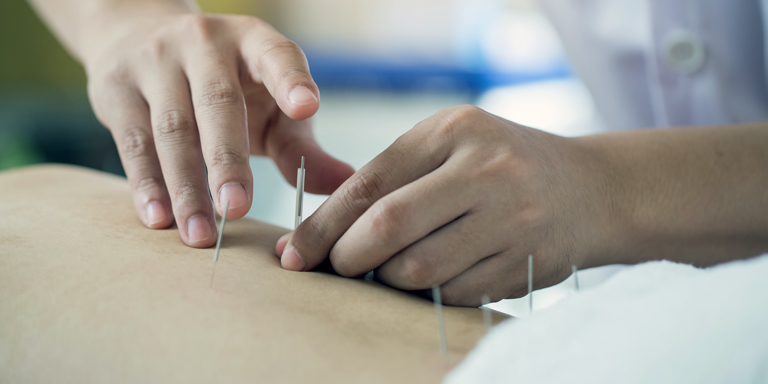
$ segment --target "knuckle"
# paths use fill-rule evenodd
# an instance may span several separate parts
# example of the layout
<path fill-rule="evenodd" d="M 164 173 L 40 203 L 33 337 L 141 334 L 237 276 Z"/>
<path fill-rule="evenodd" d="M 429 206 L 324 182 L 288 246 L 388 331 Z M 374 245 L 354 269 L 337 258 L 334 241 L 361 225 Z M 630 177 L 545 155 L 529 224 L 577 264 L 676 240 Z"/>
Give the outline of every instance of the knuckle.
<path fill-rule="evenodd" d="M 431 133 L 433 140 L 439 142 L 439 141 L 448 140 L 452 141 L 456 139 L 458 127 L 455 123 L 449 121 L 445 121 L 445 122 L 436 126 Z"/>
<path fill-rule="evenodd" d="M 382 189 L 383 179 L 378 173 L 372 172 L 365 172 L 360 174 L 357 178 L 353 180 L 344 188 L 340 190 L 340 200 L 348 212 L 358 216 L 365 212 L 371 205 L 383 196 Z"/>
<path fill-rule="evenodd" d="M 290 40 L 283 38 L 274 38 L 263 43 L 259 57 L 262 64 L 268 62 L 273 64 L 269 66 L 277 82 L 287 82 L 304 84 L 306 86 L 312 86 L 313 82 L 304 64 L 294 58 L 299 57 L 304 57 L 303 51 L 297 44 Z"/>
<path fill-rule="evenodd" d="M 182 28 L 188 33 L 192 33 L 193 36 L 203 40 L 208 40 L 213 34 L 213 20 L 210 16 L 202 14 L 187 14 L 181 20 Z"/>
<path fill-rule="evenodd" d="M 277 73 L 277 78 L 279 82 L 299 83 L 308 85 L 314 83 L 310 76 L 306 73 L 298 69 L 292 67 L 284 69 Z"/>
<path fill-rule="evenodd" d="M 436 274 L 436 269 L 434 264 L 429 262 L 428 259 L 421 257 L 408 257 L 404 259 L 402 266 L 402 277 L 407 286 L 406 289 L 422 289 L 431 287 L 434 283 Z"/>
<path fill-rule="evenodd" d="M 210 150 L 209 165 L 215 167 L 247 164 L 248 160 L 248 154 L 244 151 L 228 145 L 219 145 Z"/>
<path fill-rule="evenodd" d="M 484 111 L 474 105 L 462 105 L 446 109 L 442 117 L 442 123 L 437 125 L 433 133 L 440 138 L 445 139 L 445 138 L 452 139 L 481 127 L 479 124 L 466 124 Z"/>
<path fill-rule="evenodd" d="M 384 241 L 392 241 L 398 239 L 407 220 L 407 210 L 403 205 L 390 202 L 382 199 L 378 204 L 373 204 L 372 211 L 371 225 L 376 234 Z"/>
<path fill-rule="evenodd" d="M 94 109 L 94 113 L 99 121 L 110 130 L 113 123 L 109 117 L 114 114 L 114 110 L 108 106 L 115 101 L 115 91 L 125 88 L 129 81 L 129 72 L 124 63 L 120 62 L 107 65 L 104 70 L 89 76 L 87 88 L 88 96 Z"/>
<path fill-rule="evenodd" d="M 126 63 L 122 60 L 117 60 L 105 66 L 106 68 L 97 79 L 99 79 L 96 83 L 102 86 L 96 86 L 97 89 L 110 88 L 123 86 L 128 82 L 129 76 L 129 71 Z"/>
<path fill-rule="evenodd" d="M 199 105 L 203 107 L 230 106 L 241 104 L 242 97 L 240 93 L 232 83 L 225 81 L 214 81 L 205 86 L 199 98 Z"/>
<path fill-rule="evenodd" d="M 138 50 L 137 53 L 141 60 L 150 60 L 155 63 L 160 62 L 168 54 L 169 46 L 165 39 L 161 36 L 156 34 L 148 38 Z"/>
<path fill-rule="evenodd" d="M 448 118 L 459 121 L 478 116 L 484 114 L 484 110 L 474 105 L 468 104 L 453 107 L 449 109 L 449 114 Z"/>
<path fill-rule="evenodd" d="M 261 56 L 264 57 L 272 55 L 280 55 L 286 51 L 301 52 L 303 55 L 303 52 L 299 46 L 294 42 L 288 39 L 282 38 L 274 38 L 265 41 L 261 48 Z"/>
<path fill-rule="evenodd" d="M 156 124 L 155 123 L 156 139 L 164 141 L 177 141 L 192 134 L 195 129 L 195 125 L 192 119 L 183 112 L 176 110 L 169 110 L 164 112 L 160 115 Z"/>
<path fill-rule="evenodd" d="M 121 152 L 125 159 L 135 159 L 149 155 L 154 148 L 151 135 L 144 129 L 140 127 L 129 127 L 124 130 L 121 140 L 118 144 Z"/>
<path fill-rule="evenodd" d="M 165 185 L 163 180 L 159 178 L 151 176 L 147 176 L 141 177 L 132 182 L 133 188 L 135 192 L 143 193 L 147 193 L 163 189 Z"/>
<path fill-rule="evenodd" d="M 201 191 L 193 184 L 189 182 L 181 182 L 172 189 L 171 194 L 174 201 L 183 202 L 195 201 Z"/>

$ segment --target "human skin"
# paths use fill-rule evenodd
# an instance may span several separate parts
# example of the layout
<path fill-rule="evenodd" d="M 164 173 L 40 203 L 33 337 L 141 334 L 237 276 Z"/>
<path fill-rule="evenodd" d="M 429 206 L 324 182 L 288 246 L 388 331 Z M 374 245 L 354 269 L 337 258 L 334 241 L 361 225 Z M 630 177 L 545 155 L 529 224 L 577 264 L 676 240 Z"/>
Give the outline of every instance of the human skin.
<path fill-rule="evenodd" d="M 301 224 L 292 240 L 285 236 L 276 245 L 284 269 L 308 271 L 328 258 L 339 273 L 352 277 L 375 269 L 380 280 L 400 289 L 415 290 L 442 284 L 445 303 L 476 306 L 484 293 L 494 300 L 526 294 L 526 256 L 534 255 L 535 288 L 552 285 L 567 277 L 570 264 L 583 268 L 614 263 L 633 263 L 662 258 L 704 266 L 754 255 L 768 248 L 766 206 L 767 131 L 764 123 L 727 127 L 640 131 L 567 139 L 550 135 L 500 119 L 472 107 L 458 107 L 441 112 L 420 124 L 342 185 L 318 211 Z M 71 1 L 33 0 L 76 56 L 82 57 L 90 78 L 89 90 L 96 114 L 113 132 L 134 192 L 134 204 L 147 227 L 166 228 L 172 221 L 167 209 L 171 204 L 183 239 L 189 246 L 206 247 L 214 243 L 216 234 L 206 188 L 210 187 L 219 214 L 226 198 L 233 202 L 228 218 L 239 218 L 249 209 L 252 183 L 247 154 L 267 154 L 274 159 L 291 184 L 301 154 L 308 156 L 308 192 L 331 193 L 353 170 L 320 151 L 303 119 L 316 112 L 318 96 L 300 49 L 259 20 L 247 17 L 196 15 L 192 6 L 184 1 Z M 291 91 L 304 90 L 300 103 L 291 103 Z M 204 163 L 210 172 L 206 187 Z"/>
<path fill-rule="evenodd" d="M 476 307 L 484 293 L 494 300 L 524 296 L 527 292 L 527 255 L 534 256 L 534 288 L 548 287 L 567 278 L 573 265 L 582 268 L 619 263 L 632 264 L 650 260 L 664 259 L 706 266 L 756 255 L 768 250 L 768 128 L 765 122 L 721 127 L 639 130 L 565 139 L 513 123 L 471 106 L 460 106 L 441 111 L 410 130 L 347 181 L 291 234 L 280 239 L 275 247 L 285 270 L 309 271 L 328 257 L 335 270 L 345 276 L 356 276 L 374 269 L 378 279 L 396 288 L 415 291 L 440 284 L 444 303 Z"/>
<path fill-rule="evenodd" d="M 433 303 L 364 279 L 349 279 L 321 272 L 299 274 L 282 269 L 271 248 L 286 230 L 248 218 L 227 222 L 213 281 L 213 249 L 193 249 L 180 242 L 174 230 L 147 230 L 137 222 L 130 199 L 130 190 L 124 178 L 72 166 L 44 165 L 0 172 L 0 383 L 403 383 L 437 383 L 448 369 L 463 359 L 485 333 L 482 311 L 474 308 L 443 308 L 449 355 L 441 355 Z M 496 324 L 509 317 L 493 312 Z"/>
<path fill-rule="evenodd" d="M 98 119 L 111 131 L 132 189 L 135 208 L 145 226 L 158 229 L 170 227 L 175 219 L 182 239 L 188 245 L 201 248 L 214 245 L 217 235 L 209 191 L 218 214 L 222 214 L 226 201 L 230 201 L 227 218 L 242 218 L 250 209 L 253 193 L 253 177 L 249 164 L 249 155 L 270 156 L 290 183 L 295 185 L 295 171 L 302 155 L 307 158 L 308 172 L 305 187 L 308 192 L 329 194 L 355 171 L 323 151 L 314 140 L 308 119 L 319 109 L 319 91 L 310 74 L 306 58 L 299 47 L 259 19 L 245 16 L 199 14 L 194 2 L 178 0 L 30 0 L 74 56 L 81 61 L 87 71 L 89 98 Z"/>

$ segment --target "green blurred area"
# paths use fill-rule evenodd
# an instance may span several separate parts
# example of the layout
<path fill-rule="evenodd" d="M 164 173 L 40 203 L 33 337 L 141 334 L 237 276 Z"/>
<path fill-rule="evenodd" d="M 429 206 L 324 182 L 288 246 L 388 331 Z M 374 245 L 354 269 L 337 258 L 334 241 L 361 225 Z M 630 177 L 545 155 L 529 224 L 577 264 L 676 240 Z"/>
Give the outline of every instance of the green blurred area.
<path fill-rule="evenodd" d="M 119 174 L 123 173 L 110 133 L 98 123 L 89 106 L 86 93 L 86 77 L 82 66 L 70 56 L 25 0 L 0 0 L 0 170 L 42 162 L 61 162 L 87 166 Z M 201 8 L 206 12 L 263 15 L 263 3 L 243 0 L 200 0 Z"/>
<path fill-rule="evenodd" d="M 22 0 L 2 0 L 0 4 L 0 60 L 0 89 L 6 93 L 17 89 L 24 90 L 32 88 L 38 89 L 42 92 L 76 88 L 84 89 L 86 81 L 85 74 L 81 66 L 73 60 L 43 24 L 26 1 Z"/>
<path fill-rule="evenodd" d="M 85 89 L 86 79 L 83 69 L 66 51 L 44 24 L 25 0 L 1 0 L 0 8 L 0 89 L 5 90 L 39 88 L 43 91 Z M 204 12 L 223 13 L 251 14 L 263 16 L 263 8 L 258 1 L 233 0 L 204 0 L 199 2 Z"/>

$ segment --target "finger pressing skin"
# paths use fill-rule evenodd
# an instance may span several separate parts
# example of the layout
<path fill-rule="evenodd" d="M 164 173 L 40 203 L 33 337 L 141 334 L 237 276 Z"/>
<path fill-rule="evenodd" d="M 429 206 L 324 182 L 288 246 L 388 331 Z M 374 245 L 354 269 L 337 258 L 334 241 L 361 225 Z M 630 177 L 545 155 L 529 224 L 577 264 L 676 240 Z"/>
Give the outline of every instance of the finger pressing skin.
<path fill-rule="evenodd" d="M 283 268 L 291 270 L 308 270 L 313 268 L 325 259 L 336 242 L 357 219 L 374 203 L 391 192 L 415 180 L 437 168 L 448 158 L 452 145 L 449 141 L 435 140 L 431 132 L 431 122 L 425 122 L 420 129 L 412 130 L 402 136 L 386 150 L 342 184 L 316 212 L 308 218 L 298 227 L 282 255 L 281 261 Z M 425 144 L 432 150 L 424 150 Z"/>
<path fill-rule="evenodd" d="M 223 57 L 215 49 L 202 47 L 194 50 L 187 55 L 186 71 L 189 82 L 201 145 L 208 171 L 208 181 L 218 213 L 224 215 L 225 202 L 229 200 L 229 210 L 226 214 L 228 219 L 237 219 L 242 217 L 250 210 L 253 188 L 253 177 L 249 163 L 249 145 L 244 97 L 237 76 L 238 71 L 235 57 Z"/>
<path fill-rule="evenodd" d="M 276 31 L 266 23 L 258 22 L 245 27 L 240 49 L 250 74 L 254 80 L 263 82 L 283 112 L 293 120 L 302 120 L 310 117 L 316 113 L 319 107 L 319 91 L 310 73 L 306 57 L 299 46 Z"/>
<path fill-rule="evenodd" d="M 354 276 L 365 273 L 379 266 L 407 247 L 463 215 L 475 204 L 476 192 L 471 184 L 457 182 L 463 161 L 459 158 L 454 157 L 432 172 L 398 189 L 377 201 L 342 235 L 330 252 L 330 258 L 335 270 L 343 276 Z M 407 275 L 427 273 L 426 269 L 417 271 L 408 271 Z M 420 281 L 422 276 L 404 276 L 403 280 L 413 277 Z"/>
<path fill-rule="evenodd" d="M 205 166 L 200 147 L 200 142 L 186 78 L 180 70 L 168 69 L 160 67 L 146 73 L 141 82 L 142 91 L 149 104 L 152 124 L 158 156 L 173 205 L 173 211 L 183 240 L 186 244 L 194 247 L 203 248 L 212 246 L 216 240 L 216 230 L 212 207 L 206 183 Z"/>
<path fill-rule="evenodd" d="M 103 123 L 109 127 L 115 142 L 132 191 L 134 204 L 141 221 L 149 228 L 157 229 L 169 227 L 173 222 L 171 205 L 153 140 L 149 111 L 146 103 L 137 90 L 122 84 L 114 84 L 93 97 L 99 101 L 94 103 Z"/>
<path fill-rule="evenodd" d="M 291 235 L 292 235 L 292 231 L 280 237 L 276 244 L 276 248 L 275 249 L 279 259 L 281 255 L 282 255 Z"/>
<path fill-rule="evenodd" d="M 498 253 L 504 248 L 503 234 L 492 226 L 490 227 L 487 219 L 483 217 L 481 213 L 469 213 L 441 228 L 418 241 L 385 262 L 376 271 L 377 278 L 391 286 L 406 290 L 428 289 L 435 285 L 440 285 L 463 272 L 485 257 Z"/>

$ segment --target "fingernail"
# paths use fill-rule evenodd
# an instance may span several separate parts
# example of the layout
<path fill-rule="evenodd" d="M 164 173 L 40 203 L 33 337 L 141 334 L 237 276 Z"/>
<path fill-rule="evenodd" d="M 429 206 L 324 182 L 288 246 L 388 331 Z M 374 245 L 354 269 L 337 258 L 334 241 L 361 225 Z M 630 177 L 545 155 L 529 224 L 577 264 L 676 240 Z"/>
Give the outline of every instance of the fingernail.
<path fill-rule="evenodd" d="M 219 207 L 223 210 L 228 199 L 229 201 L 229 209 L 237 208 L 248 204 L 248 197 L 245 189 L 240 183 L 236 183 L 228 183 L 221 187 L 219 194 Z"/>
<path fill-rule="evenodd" d="M 313 103 L 317 103 L 317 99 L 313 93 L 306 87 L 302 86 L 298 86 L 291 90 L 288 96 L 289 100 L 292 104 L 300 106 Z"/>
<path fill-rule="evenodd" d="M 167 219 L 167 215 L 166 211 L 161 203 L 157 201 L 150 201 L 146 206 L 146 219 L 147 225 L 151 225 L 159 223 L 164 221 Z"/>
<path fill-rule="evenodd" d="M 213 231 L 209 220 L 205 216 L 201 215 L 195 215 L 188 219 L 187 226 L 187 231 L 189 240 L 194 242 L 201 241 L 207 239 L 213 235 Z"/>
<path fill-rule="evenodd" d="M 281 264 L 284 269 L 294 271 L 303 271 L 306 266 L 306 264 L 302 258 L 300 257 L 295 248 L 291 245 L 286 248 L 281 258 Z"/>

